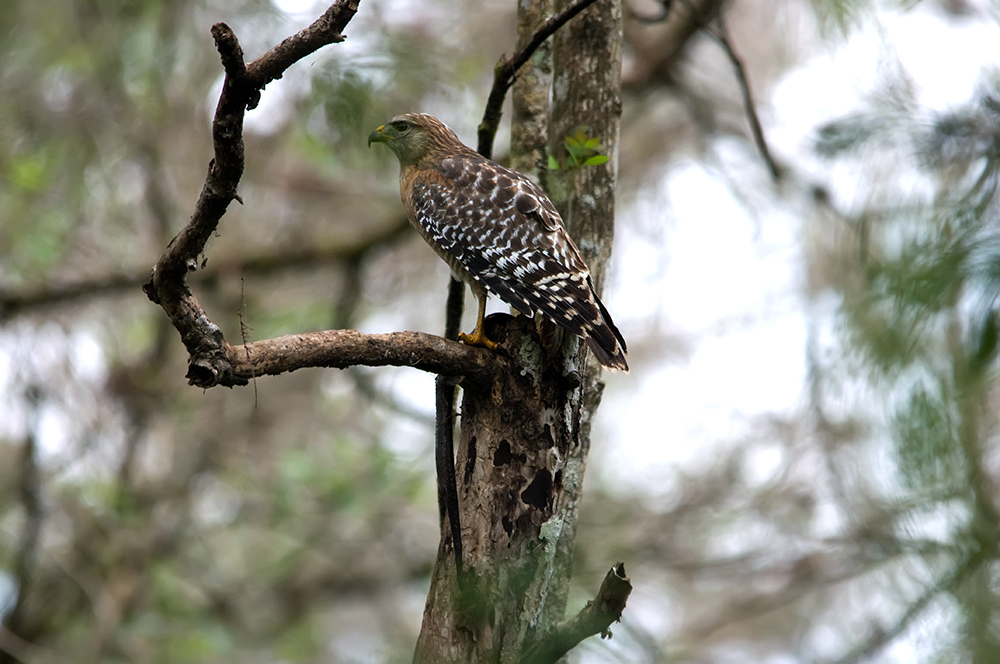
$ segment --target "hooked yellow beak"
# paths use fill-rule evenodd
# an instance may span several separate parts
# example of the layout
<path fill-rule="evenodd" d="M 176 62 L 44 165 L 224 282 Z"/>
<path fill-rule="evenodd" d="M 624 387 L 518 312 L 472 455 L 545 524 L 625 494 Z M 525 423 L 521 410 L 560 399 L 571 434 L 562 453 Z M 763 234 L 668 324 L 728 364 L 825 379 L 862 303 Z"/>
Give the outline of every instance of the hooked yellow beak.
<path fill-rule="evenodd" d="M 383 133 L 384 125 L 380 125 L 368 136 L 368 146 L 370 147 L 373 142 L 380 142 L 387 143 L 391 140 L 395 140 L 395 137 L 390 136 Z"/>

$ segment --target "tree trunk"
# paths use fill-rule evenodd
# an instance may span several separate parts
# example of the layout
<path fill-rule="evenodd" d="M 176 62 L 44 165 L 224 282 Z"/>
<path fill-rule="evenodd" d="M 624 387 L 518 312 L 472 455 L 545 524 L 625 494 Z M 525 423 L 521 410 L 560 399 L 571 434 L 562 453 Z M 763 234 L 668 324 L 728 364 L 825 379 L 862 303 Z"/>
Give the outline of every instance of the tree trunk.
<path fill-rule="evenodd" d="M 586 127 L 588 135 L 599 139 L 609 159 L 604 165 L 559 171 L 565 181 L 563 185 L 555 188 L 566 193 L 554 201 L 588 265 L 598 292 L 602 290 L 603 280 L 611 254 L 614 232 L 614 215 L 618 165 L 618 145 L 622 104 L 620 96 L 623 37 L 622 8 L 620 0 L 608 0 L 597 3 L 555 34 L 553 52 L 554 70 L 550 140 L 551 153 L 559 157 L 565 154 L 564 140 L 579 127 Z M 559 0 L 557 10 L 571 1 Z"/>
<path fill-rule="evenodd" d="M 539 47 L 531 58 L 519 71 L 511 90 L 512 104 L 510 163 L 512 169 L 530 176 L 546 190 L 549 123 L 549 101 L 551 86 L 552 62 L 551 39 Z M 553 0 L 535 0 L 518 4 L 517 35 L 517 50 L 522 49 L 536 30 L 552 14 Z"/>
<path fill-rule="evenodd" d="M 517 662 L 564 617 L 582 484 L 589 445 L 590 421 L 600 400 L 599 369 L 593 361 L 581 370 L 578 340 L 569 337 L 553 350 L 530 318 L 493 315 L 487 321 L 488 336 L 499 343 L 508 368 L 488 383 L 464 383 L 457 465 L 465 569 L 460 579 L 455 566 L 450 532 L 444 527 L 414 660 L 421 664 Z M 619 113 L 622 31 L 620 0 L 597 2 L 557 33 L 552 52 L 555 70 L 550 140 L 561 149 L 563 137 L 580 125 L 590 126 L 590 135 L 600 137 L 609 162 L 567 173 L 557 203 L 599 287 L 609 258 L 612 241 Z M 513 152 L 522 164 L 537 164 L 538 130 L 515 128 Z M 518 122 L 537 122 L 547 106 L 536 81 L 530 82 L 528 104 L 515 105 Z M 543 16 L 538 12 L 519 21 L 519 32 L 530 31 Z"/>

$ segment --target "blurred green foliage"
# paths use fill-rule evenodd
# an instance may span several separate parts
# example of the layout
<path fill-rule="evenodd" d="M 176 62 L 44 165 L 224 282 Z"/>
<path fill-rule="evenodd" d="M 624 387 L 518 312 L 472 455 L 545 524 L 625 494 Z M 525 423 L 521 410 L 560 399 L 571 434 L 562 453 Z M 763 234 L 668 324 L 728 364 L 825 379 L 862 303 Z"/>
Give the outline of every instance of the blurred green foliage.
<path fill-rule="evenodd" d="M 899 484 L 891 493 L 905 496 L 893 504 L 905 514 L 948 514 L 949 573 L 928 587 L 931 594 L 948 591 L 962 607 L 956 616 L 965 637 L 961 649 L 974 661 L 993 661 L 1000 652 L 1000 633 L 995 628 L 995 594 L 986 600 L 980 590 L 994 581 L 989 567 L 978 555 L 994 559 L 999 519 L 992 480 L 983 472 L 994 455 L 996 420 L 995 404 L 998 282 L 996 278 L 1000 255 L 1000 103 L 1000 87 L 987 75 L 976 98 L 964 107 L 934 114 L 901 104 L 889 111 L 876 100 L 872 109 L 843 117 L 819 129 L 816 151 L 827 158 L 851 160 L 890 174 L 876 196 L 851 223 L 853 241 L 839 245 L 841 271 L 832 278 L 842 296 L 841 321 L 847 333 L 845 347 L 859 355 L 859 367 L 885 406 Z M 955 577 L 966 581 L 953 587 Z"/>
<path fill-rule="evenodd" d="M 961 486 L 966 470 L 954 424 L 955 414 L 950 411 L 954 404 L 920 386 L 914 389 L 907 404 L 897 411 L 895 422 L 897 450 L 903 484 L 911 489 L 926 493 L 953 492 Z"/>

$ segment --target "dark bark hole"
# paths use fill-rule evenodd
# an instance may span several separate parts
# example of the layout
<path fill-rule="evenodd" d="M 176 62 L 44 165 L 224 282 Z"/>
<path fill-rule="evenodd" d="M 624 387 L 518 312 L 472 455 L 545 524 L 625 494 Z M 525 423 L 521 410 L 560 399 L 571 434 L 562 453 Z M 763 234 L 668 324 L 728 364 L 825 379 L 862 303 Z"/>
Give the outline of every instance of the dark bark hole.
<path fill-rule="evenodd" d="M 512 461 L 512 454 L 510 445 L 508 441 L 504 439 L 502 439 L 494 455 L 493 464 L 497 466 L 508 464 Z"/>
<path fill-rule="evenodd" d="M 467 457 L 464 470 L 464 483 L 469 484 L 472 478 L 476 456 L 476 436 L 471 436 L 469 440 L 467 451 Z"/>
<path fill-rule="evenodd" d="M 550 425 L 546 423 L 543 430 L 545 437 L 547 441 L 547 447 L 554 447 L 556 442 Z"/>
<path fill-rule="evenodd" d="M 545 509 L 548 504 L 549 496 L 552 486 L 552 475 L 547 469 L 543 469 L 537 473 L 535 477 L 529 485 L 521 494 L 521 498 L 523 502 L 539 509 Z"/>
<path fill-rule="evenodd" d="M 502 525 L 509 538 L 513 535 L 514 528 L 513 524 L 511 520 L 507 515 L 502 518 Z"/>

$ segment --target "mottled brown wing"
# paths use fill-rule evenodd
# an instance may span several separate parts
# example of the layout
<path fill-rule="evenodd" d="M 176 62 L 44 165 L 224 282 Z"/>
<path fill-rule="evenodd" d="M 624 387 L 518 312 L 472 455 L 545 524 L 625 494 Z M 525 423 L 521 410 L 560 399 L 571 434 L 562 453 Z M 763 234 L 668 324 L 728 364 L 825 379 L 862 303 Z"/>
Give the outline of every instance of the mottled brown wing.
<path fill-rule="evenodd" d="M 474 280 L 522 313 L 532 315 L 537 311 L 579 336 L 586 338 L 603 364 L 628 370 L 624 358 L 625 342 L 594 292 L 586 265 L 563 227 L 558 213 L 539 187 L 524 176 L 480 157 L 462 155 L 443 159 L 437 169 L 416 175 L 409 198 L 411 211 L 425 238 L 461 265 Z"/>

